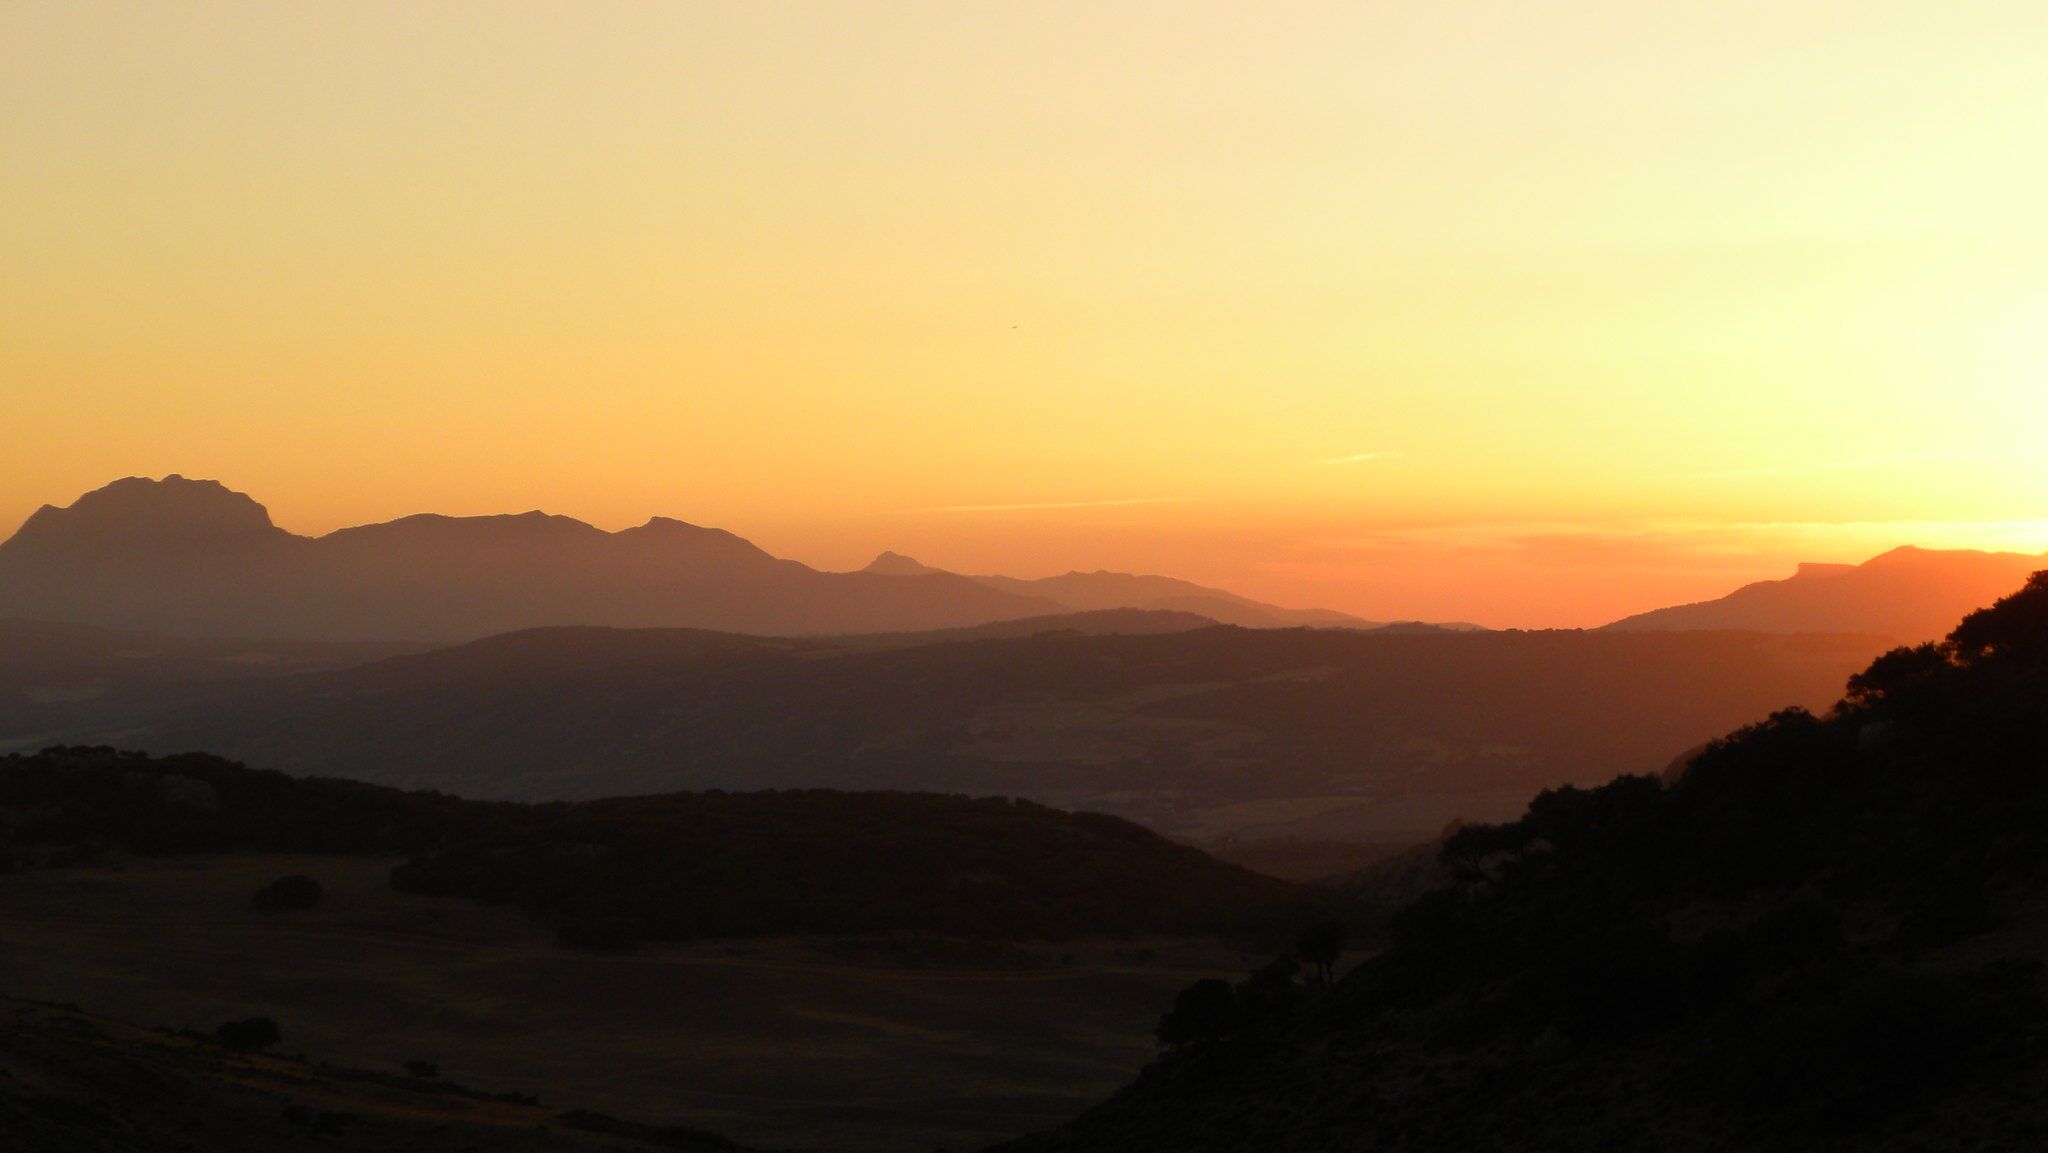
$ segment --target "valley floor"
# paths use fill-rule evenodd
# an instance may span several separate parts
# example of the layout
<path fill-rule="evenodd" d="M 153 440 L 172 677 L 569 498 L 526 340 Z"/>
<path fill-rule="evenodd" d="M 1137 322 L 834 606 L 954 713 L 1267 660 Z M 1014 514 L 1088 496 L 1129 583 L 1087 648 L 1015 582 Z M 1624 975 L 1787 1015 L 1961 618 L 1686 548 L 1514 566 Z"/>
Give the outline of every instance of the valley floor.
<path fill-rule="evenodd" d="M 76 1004 L 118 1020 L 208 1031 L 225 1019 L 272 1016 L 285 1032 L 281 1052 L 394 1073 L 404 1061 L 433 1061 L 445 1078 L 485 1091 L 534 1093 L 552 1109 L 592 1109 L 644 1122 L 679 1123 L 723 1133 L 747 1145 L 836 1150 L 970 1148 L 1063 1122 L 1123 1084 L 1154 1055 L 1151 1029 L 1175 992 L 1201 977 L 1242 972 L 1264 959 L 1215 941 L 1133 940 L 1006 944 L 925 938 L 788 938 L 661 945 L 618 955 L 568 951 L 555 945 L 551 928 L 510 909 L 395 893 L 384 882 L 392 861 L 351 857 L 181 857 L 0 875 L 0 994 Z M 313 911 L 261 914 L 248 898 L 272 878 L 297 872 L 318 878 L 328 895 Z"/>

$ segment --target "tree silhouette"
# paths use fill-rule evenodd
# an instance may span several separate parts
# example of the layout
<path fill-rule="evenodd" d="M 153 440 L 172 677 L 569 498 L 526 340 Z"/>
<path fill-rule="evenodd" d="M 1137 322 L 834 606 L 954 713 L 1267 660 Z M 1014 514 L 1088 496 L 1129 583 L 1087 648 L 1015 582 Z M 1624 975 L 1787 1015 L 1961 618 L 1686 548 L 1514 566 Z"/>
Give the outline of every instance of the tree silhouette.
<path fill-rule="evenodd" d="M 1947 646 L 1961 662 L 1972 665 L 1997 656 L 2029 665 L 2038 665 L 2048 660 L 2048 571 L 2035 572 L 2020 590 L 1966 616 L 1949 636 Z"/>
<path fill-rule="evenodd" d="M 1326 985 L 1334 978 L 1334 967 L 1349 941 L 1349 929 L 1341 920 L 1327 919 L 1312 924 L 1303 929 L 1296 941 L 1296 953 L 1304 961 L 1315 967 L 1317 980 Z"/>

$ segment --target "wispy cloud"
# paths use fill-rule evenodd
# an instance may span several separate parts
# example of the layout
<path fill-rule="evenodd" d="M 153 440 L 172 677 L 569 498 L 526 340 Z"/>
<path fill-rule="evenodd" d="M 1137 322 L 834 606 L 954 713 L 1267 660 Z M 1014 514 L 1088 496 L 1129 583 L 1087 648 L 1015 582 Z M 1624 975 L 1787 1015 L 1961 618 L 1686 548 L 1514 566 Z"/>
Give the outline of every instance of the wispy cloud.
<path fill-rule="evenodd" d="M 1398 453 L 1382 451 L 1367 451 L 1318 460 L 1313 463 L 1323 466 L 1336 466 L 1394 459 L 1398 457 Z"/>
<path fill-rule="evenodd" d="M 1080 501 L 941 506 L 902 510 L 909 513 L 973 513 L 1075 509 L 1185 503 L 1191 498 L 1174 496 L 1170 497 L 1149 497 Z"/>
<path fill-rule="evenodd" d="M 1880 470 L 1927 464 L 1965 463 L 1974 458 L 1970 454 L 1948 451 L 1926 451 L 1922 452 L 1896 452 L 1846 459 L 1795 461 L 1746 467 L 1712 470 L 1682 474 L 1689 478 L 1726 480 L 1759 479 Z"/>

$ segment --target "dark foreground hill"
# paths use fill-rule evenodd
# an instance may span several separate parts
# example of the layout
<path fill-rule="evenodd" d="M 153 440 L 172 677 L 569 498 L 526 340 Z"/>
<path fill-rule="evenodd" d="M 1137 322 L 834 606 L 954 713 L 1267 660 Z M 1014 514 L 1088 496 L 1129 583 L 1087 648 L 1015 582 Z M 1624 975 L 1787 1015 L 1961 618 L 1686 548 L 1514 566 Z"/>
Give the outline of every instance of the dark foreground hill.
<path fill-rule="evenodd" d="M 1903 547 L 1858 564 L 1803 564 L 1792 578 L 1750 584 L 1720 599 L 1641 613 L 1606 626 L 1616 630 L 1669 630 L 1732 629 L 1780 633 L 1856 633 L 1889 637 L 1896 643 L 1914 644 L 1938 639 L 1959 617 L 2016 587 L 2045 562 L 2043 557 L 2019 554 Z"/>
<path fill-rule="evenodd" d="M 1289 885 L 1229 865 L 1114 817 L 1057 811 L 1026 802 L 926 794 L 833 792 L 699 793 L 538 805 L 478 802 L 344 781 L 293 778 L 195 754 L 159 760 L 105 749 L 71 749 L 0 759 L 0 862 L 30 864 L 87 858 L 111 849 L 154 854 L 237 851 L 394 853 L 412 858 L 391 872 L 400 890 L 513 904 L 559 923 L 564 943 L 609 947 L 650 940 L 804 932 L 933 931 L 979 936 L 1054 939 L 1078 935 L 1212 931 L 1248 926 L 1289 896 Z"/>
<path fill-rule="evenodd" d="M 1431 839 L 1452 819 L 1505 819 L 1542 788 L 1653 768 L 1746 720 L 1789 705 L 1823 706 L 1883 644 L 1872 639 L 1696 633 L 1399 633 L 1211 628 L 1151 635 L 1058 633 L 936 642 L 931 637 L 821 641 L 666 630 L 553 629 L 523 632 L 344 670 L 172 693 L 41 704 L 0 698 L 0 748 L 7 739 L 117 744 L 162 752 L 204 748 L 269 768 L 511 799 L 583 798 L 684 789 L 881 788 L 1023 796 L 1063 808 L 1111 811 L 1183 837 Z"/>
<path fill-rule="evenodd" d="M 1394 924 L 1394 943 L 1322 995 L 1278 996 L 1271 986 L 1208 986 L 1208 996 L 1184 998 L 1179 1047 L 1118 1096 L 1064 1129 L 1006 1147 L 1018 1153 L 1172 1150 L 2030 1150 L 2048 1141 L 2048 1009 L 2042 979 L 2048 934 L 2048 573 L 2020 593 L 1966 619 L 1943 644 L 1891 652 L 1852 680 L 1842 709 L 1826 718 L 1786 711 L 1711 746 L 1668 784 L 1650 776 L 1546 793 L 1514 824 L 1462 829 L 1447 840 L 1443 859 L 1460 884 L 1409 907 Z"/>

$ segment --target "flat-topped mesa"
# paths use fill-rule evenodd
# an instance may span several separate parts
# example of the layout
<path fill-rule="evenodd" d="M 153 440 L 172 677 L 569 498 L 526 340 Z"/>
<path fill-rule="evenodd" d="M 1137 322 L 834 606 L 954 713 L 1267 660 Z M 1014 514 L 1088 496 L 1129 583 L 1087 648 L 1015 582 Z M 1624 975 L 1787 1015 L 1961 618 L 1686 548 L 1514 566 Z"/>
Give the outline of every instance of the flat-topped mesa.
<path fill-rule="evenodd" d="M 88 493 L 67 507 L 44 505 L 1 548 L 23 549 L 46 543 L 117 545 L 131 541 L 155 544 L 184 541 L 218 544 L 238 539 L 265 540 L 289 536 L 273 524 L 266 508 L 247 495 L 230 489 L 216 481 L 188 479 L 175 473 L 158 480 L 142 477 L 125 478 Z"/>

